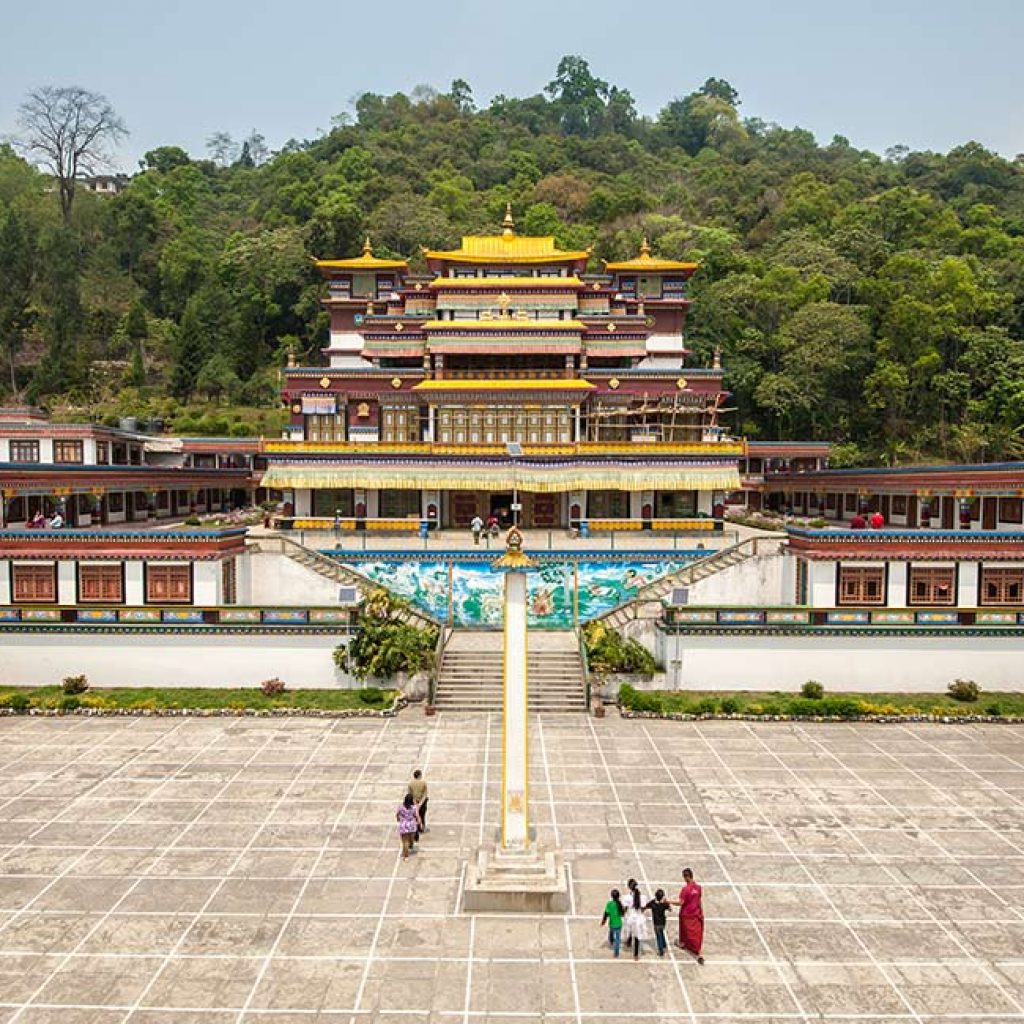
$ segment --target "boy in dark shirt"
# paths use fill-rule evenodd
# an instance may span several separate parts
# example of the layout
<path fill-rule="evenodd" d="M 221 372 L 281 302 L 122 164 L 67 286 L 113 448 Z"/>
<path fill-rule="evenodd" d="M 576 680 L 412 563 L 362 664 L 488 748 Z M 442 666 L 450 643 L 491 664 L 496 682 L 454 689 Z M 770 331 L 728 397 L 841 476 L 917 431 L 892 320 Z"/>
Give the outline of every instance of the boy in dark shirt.
<path fill-rule="evenodd" d="M 652 916 L 652 922 L 657 944 L 658 955 L 663 957 L 667 949 L 667 944 L 665 932 L 666 928 L 666 914 L 672 903 L 665 899 L 665 890 L 658 888 L 655 893 L 655 897 L 645 905 L 645 909 L 650 911 Z"/>

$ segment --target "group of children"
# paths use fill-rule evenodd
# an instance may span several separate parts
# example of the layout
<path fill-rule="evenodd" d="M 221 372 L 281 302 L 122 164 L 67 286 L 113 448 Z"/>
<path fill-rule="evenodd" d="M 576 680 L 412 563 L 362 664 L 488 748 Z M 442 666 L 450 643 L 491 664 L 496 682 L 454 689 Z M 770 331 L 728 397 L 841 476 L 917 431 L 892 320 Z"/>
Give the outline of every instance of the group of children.
<path fill-rule="evenodd" d="M 673 905 L 680 908 L 679 921 L 680 933 L 678 945 L 694 954 L 699 964 L 705 963 L 702 955 L 703 919 L 701 887 L 695 883 L 692 870 L 686 867 L 683 872 L 684 885 L 676 902 L 667 898 L 663 889 L 656 889 L 653 899 L 645 901 L 635 879 L 628 879 L 626 898 L 622 897 L 618 889 L 611 890 L 601 923 L 608 926 L 608 941 L 615 957 L 619 957 L 623 941 L 628 949 L 632 947 L 634 959 L 639 959 L 641 942 L 650 940 L 644 911 L 650 911 L 658 955 L 664 957 L 667 950 L 666 928 L 668 911 Z"/>

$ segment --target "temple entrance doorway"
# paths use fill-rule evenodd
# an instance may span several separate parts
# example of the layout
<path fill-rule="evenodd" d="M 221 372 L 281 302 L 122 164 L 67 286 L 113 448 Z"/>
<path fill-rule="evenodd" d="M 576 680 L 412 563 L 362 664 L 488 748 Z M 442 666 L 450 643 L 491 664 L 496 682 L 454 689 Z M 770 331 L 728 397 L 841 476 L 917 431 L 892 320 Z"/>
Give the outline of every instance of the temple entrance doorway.
<path fill-rule="evenodd" d="M 497 518 L 503 529 L 510 527 L 513 523 L 513 513 L 512 509 L 513 499 L 512 493 L 490 493 L 489 498 L 489 514 Z"/>

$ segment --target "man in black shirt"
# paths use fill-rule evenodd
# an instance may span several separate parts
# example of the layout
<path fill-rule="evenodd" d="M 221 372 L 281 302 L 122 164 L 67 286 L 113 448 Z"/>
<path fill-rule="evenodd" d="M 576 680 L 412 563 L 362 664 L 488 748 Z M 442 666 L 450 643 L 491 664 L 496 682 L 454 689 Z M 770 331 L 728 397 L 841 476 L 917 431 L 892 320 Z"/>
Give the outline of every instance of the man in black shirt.
<path fill-rule="evenodd" d="M 665 932 L 666 928 L 667 912 L 671 905 L 670 901 L 666 900 L 664 890 L 659 888 L 655 893 L 655 897 L 645 905 L 645 909 L 651 911 L 653 928 L 656 939 L 658 955 L 663 957 L 667 949 L 667 944 Z"/>

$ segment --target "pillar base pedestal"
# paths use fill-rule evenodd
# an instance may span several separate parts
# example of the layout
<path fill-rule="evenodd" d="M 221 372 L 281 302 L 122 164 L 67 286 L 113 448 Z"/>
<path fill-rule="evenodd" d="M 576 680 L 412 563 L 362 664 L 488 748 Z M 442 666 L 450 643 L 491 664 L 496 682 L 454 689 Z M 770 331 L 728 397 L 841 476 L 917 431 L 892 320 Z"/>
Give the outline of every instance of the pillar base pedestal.
<path fill-rule="evenodd" d="M 561 851 L 546 849 L 534 844 L 522 850 L 507 850 L 498 845 L 478 848 L 476 859 L 468 864 L 463 899 L 463 910 L 517 913 L 555 912 L 564 914 L 569 908 L 568 880 Z"/>

